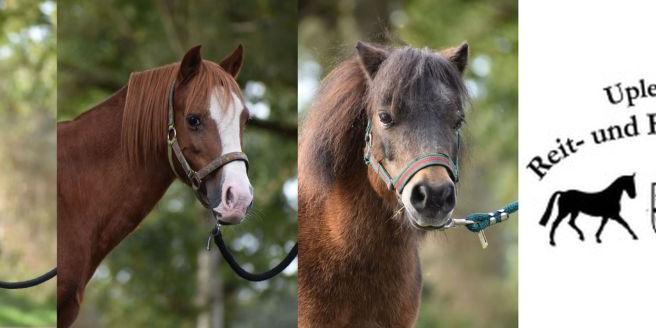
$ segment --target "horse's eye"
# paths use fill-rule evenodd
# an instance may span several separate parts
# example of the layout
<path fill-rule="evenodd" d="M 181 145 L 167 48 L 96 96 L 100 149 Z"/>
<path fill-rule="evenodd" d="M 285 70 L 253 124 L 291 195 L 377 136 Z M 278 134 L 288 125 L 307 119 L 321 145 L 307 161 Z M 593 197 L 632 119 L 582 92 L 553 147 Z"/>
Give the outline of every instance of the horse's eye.
<path fill-rule="evenodd" d="M 462 126 L 464 123 L 464 119 L 459 119 L 456 124 L 455 124 L 453 128 L 456 130 L 459 130 Z"/>
<path fill-rule="evenodd" d="M 186 119 L 188 124 L 193 128 L 197 128 L 201 123 L 201 118 L 196 115 L 188 115 Z"/>
<path fill-rule="evenodd" d="M 378 115 L 380 121 L 385 127 L 389 126 L 394 123 L 393 122 L 392 116 L 389 113 L 385 112 L 379 112 Z"/>

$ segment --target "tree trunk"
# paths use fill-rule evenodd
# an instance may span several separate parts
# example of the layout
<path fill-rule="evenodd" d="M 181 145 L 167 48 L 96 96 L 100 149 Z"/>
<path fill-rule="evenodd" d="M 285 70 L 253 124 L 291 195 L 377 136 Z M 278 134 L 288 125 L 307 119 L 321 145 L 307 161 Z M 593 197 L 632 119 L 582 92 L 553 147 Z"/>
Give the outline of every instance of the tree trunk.
<path fill-rule="evenodd" d="M 197 322 L 197 328 L 224 328 L 224 296 L 223 283 L 219 274 L 218 266 L 221 260 L 219 251 L 213 248 L 210 252 L 203 250 L 198 254 L 198 265 L 199 265 L 197 277 L 198 281 L 198 291 L 196 303 L 201 310 L 198 315 Z"/>

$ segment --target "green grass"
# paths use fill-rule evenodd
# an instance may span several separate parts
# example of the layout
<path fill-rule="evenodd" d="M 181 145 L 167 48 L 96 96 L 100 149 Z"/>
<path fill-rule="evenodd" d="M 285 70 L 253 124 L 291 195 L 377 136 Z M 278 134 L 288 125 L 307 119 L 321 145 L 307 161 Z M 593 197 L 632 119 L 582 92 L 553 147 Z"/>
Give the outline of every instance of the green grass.
<path fill-rule="evenodd" d="M 0 290 L 0 327 L 54 327 L 56 324 L 56 302 L 52 299 L 42 303 L 31 300 L 20 294 L 20 291 L 14 290 Z"/>

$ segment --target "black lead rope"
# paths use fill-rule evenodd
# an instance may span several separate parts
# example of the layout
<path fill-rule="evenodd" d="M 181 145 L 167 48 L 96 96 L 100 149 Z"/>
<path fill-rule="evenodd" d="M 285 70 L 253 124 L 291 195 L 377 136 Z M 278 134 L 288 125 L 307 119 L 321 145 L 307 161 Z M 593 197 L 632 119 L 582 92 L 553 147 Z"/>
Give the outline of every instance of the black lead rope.
<path fill-rule="evenodd" d="M 56 276 L 57 272 L 57 268 L 56 267 L 48 272 L 40 276 L 33 279 L 24 281 L 16 282 L 8 282 L 0 281 L 0 288 L 5 289 L 21 289 L 33 287 L 37 285 L 41 284 L 47 281 Z"/>
<path fill-rule="evenodd" d="M 218 224 L 211 232 L 211 236 L 226 261 L 234 272 L 242 278 L 254 282 L 267 280 L 272 278 L 281 272 L 296 258 L 298 250 L 298 244 L 296 243 L 284 259 L 277 265 L 273 268 L 265 272 L 259 273 L 252 273 L 248 272 L 240 266 L 232 255 L 229 249 L 225 244 L 222 236 L 220 227 Z M 209 243 L 208 248 L 209 250 Z"/>

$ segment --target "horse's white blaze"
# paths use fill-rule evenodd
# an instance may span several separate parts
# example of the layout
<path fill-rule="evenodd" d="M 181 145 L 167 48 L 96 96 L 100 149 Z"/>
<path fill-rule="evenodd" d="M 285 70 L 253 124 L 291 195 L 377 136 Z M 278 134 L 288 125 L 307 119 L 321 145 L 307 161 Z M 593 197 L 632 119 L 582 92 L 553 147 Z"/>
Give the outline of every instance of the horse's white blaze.
<path fill-rule="evenodd" d="M 252 195 L 251 186 L 247 174 L 245 162 L 235 161 L 225 165 L 222 170 L 222 178 L 223 182 L 221 191 L 222 201 L 220 205 L 215 208 L 216 212 L 229 215 L 237 213 L 224 213 L 231 210 L 245 211 L 252 201 Z M 216 125 L 220 138 L 220 142 L 222 149 L 222 155 L 232 152 L 241 152 L 240 127 L 240 118 L 241 114 L 244 109 L 244 105 L 237 95 L 232 94 L 233 99 L 228 108 L 222 110 L 218 95 L 223 90 L 219 90 L 210 98 L 210 115 Z M 233 198 L 229 203 L 226 199 L 226 194 L 229 189 Z"/>

